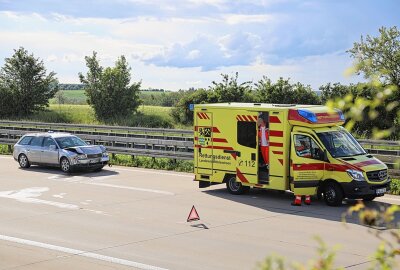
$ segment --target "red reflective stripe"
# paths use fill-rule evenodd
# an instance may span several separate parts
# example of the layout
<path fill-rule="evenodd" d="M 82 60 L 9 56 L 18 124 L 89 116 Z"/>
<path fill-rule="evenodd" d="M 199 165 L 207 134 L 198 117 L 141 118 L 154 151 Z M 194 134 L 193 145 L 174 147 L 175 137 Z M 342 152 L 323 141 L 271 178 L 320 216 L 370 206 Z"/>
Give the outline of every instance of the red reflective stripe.
<path fill-rule="evenodd" d="M 203 118 L 201 119 L 207 119 L 206 115 L 204 113 L 200 113 Z"/>
<path fill-rule="evenodd" d="M 246 178 L 240 171 L 237 167 L 236 169 L 237 175 L 240 181 L 243 182 L 247 183 L 249 182 Z"/>
<path fill-rule="evenodd" d="M 283 131 L 270 130 L 270 136 L 275 137 L 283 137 Z"/>
<path fill-rule="evenodd" d="M 248 120 L 247 117 L 244 115 L 241 116 L 244 120 L 245 121 L 249 122 L 249 118 Z"/>
<path fill-rule="evenodd" d="M 377 160 L 369 160 L 367 161 L 361 162 L 353 164 L 351 165 L 358 167 L 364 167 L 370 165 L 376 164 L 380 164 L 382 163 Z"/>
<path fill-rule="evenodd" d="M 198 139 L 198 137 L 194 137 L 194 140 L 197 141 Z"/>
<path fill-rule="evenodd" d="M 258 117 L 257 116 L 253 116 L 254 121 L 257 122 L 258 121 Z"/>
<path fill-rule="evenodd" d="M 296 171 L 313 170 L 324 170 L 325 166 L 324 167 L 324 163 L 313 163 L 311 164 L 293 164 L 293 170 Z"/>
<path fill-rule="evenodd" d="M 223 138 L 213 138 L 212 141 L 214 142 L 227 143 L 227 140 Z"/>
<path fill-rule="evenodd" d="M 327 163 L 325 167 L 325 169 L 329 171 L 333 171 L 344 172 L 349 169 L 352 169 L 352 167 L 346 165 L 338 164 L 333 164 Z"/>
<path fill-rule="evenodd" d="M 236 116 L 236 120 L 239 121 L 240 121 L 239 116 Z"/>
<path fill-rule="evenodd" d="M 269 122 L 272 123 L 281 123 L 280 119 L 276 116 L 270 116 L 269 118 Z"/>
<path fill-rule="evenodd" d="M 283 147 L 283 143 L 273 142 L 269 142 L 269 146 L 279 147 Z"/>
<path fill-rule="evenodd" d="M 204 113 L 204 114 L 208 120 L 209 119 L 210 119 L 207 113 Z"/>
<path fill-rule="evenodd" d="M 202 148 L 211 149 L 226 150 L 233 150 L 233 148 L 232 147 L 216 146 L 207 146 L 195 145 L 195 148 Z"/>
<path fill-rule="evenodd" d="M 283 159 L 278 159 L 281 164 L 282 166 L 283 164 Z"/>
<path fill-rule="evenodd" d="M 230 153 L 235 160 L 236 160 L 236 153 Z"/>
<path fill-rule="evenodd" d="M 273 153 L 279 155 L 283 155 L 283 152 L 281 151 L 272 151 Z"/>
<path fill-rule="evenodd" d="M 237 115 L 237 116 L 239 119 L 239 121 L 244 121 L 241 116 L 242 115 Z"/>

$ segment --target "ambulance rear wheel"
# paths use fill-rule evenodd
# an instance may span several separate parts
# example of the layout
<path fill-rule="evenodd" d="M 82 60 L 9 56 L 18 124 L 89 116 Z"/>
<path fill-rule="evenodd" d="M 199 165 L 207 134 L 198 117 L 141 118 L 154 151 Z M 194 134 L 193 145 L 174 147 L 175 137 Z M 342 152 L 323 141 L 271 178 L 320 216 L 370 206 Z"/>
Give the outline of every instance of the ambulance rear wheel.
<path fill-rule="evenodd" d="M 248 191 L 249 191 L 250 187 L 246 186 L 243 186 L 242 183 L 237 181 L 235 176 L 230 178 L 229 178 L 226 184 L 228 190 L 231 194 L 238 195 L 242 194 Z"/>
<path fill-rule="evenodd" d="M 329 182 L 325 184 L 323 194 L 324 199 L 327 205 L 332 206 L 338 206 L 342 205 L 342 201 L 344 197 L 344 194 L 340 186 L 337 184 L 333 182 Z"/>

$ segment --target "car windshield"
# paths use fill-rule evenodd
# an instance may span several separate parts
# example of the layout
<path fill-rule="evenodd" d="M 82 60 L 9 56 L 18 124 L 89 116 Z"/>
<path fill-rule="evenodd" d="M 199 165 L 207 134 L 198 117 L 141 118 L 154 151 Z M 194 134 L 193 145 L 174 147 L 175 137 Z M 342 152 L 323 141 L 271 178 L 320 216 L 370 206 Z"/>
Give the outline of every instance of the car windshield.
<path fill-rule="evenodd" d="M 74 136 L 69 136 L 67 137 L 62 137 L 56 138 L 56 140 L 59 145 L 62 149 L 70 147 L 85 146 L 88 144 L 79 138 Z"/>
<path fill-rule="evenodd" d="M 352 135 L 345 130 L 340 130 L 338 131 L 324 132 L 318 133 L 317 132 L 318 136 L 329 152 L 332 157 L 346 157 L 359 155 L 366 154 L 365 150 L 362 147 L 354 138 Z"/>

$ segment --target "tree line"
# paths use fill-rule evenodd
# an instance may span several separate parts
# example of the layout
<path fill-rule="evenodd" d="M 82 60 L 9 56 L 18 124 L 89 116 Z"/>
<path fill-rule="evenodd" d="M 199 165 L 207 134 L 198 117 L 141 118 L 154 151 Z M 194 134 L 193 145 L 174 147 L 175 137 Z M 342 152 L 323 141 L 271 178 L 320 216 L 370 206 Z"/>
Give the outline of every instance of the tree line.
<path fill-rule="evenodd" d="M 354 73 L 361 75 L 368 79 L 374 78 L 373 82 L 344 85 L 337 83 L 328 83 L 319 87 L 321 95 L 317 95 L 310 86 L 283 78 L 273 81 L 266 76 L 255 82 L 238 82 L 239 73 L 233 75 L 221 74 L 221 80 L 212 82 L 208 88 L 200 89 L 191 89 L 172 93 L 161 91 L 155 95 L 148 93 L 140 96 L 141 82 L 131 82 L 132 70 L 124 56 L 120 56 L 113 67 L 105 67 L 101 66 L 96 53 L 85 57 L 87 70 L 86 74 L 79 73 L 80 84 L 74 87 L 85 90 L 88 104 L 93 107 L 96 117 L 100 120 L 104 120 L 119 117 L 130 117 L 137 112 L 138 107 L 144 101 L 163 106 L 174 106 L 171 115 L 176 122 L 187 125 L 193 123 L 193 113 L 189 109 L 189 104 L 229 102 L 256 102 L 282 104 L 326 104 L 328 100 L 342 99 L 351 105 L 357 100 L 372 101 L 377 96 L 382 95 L 383 101 L 376 104 L 371 104 L 362 109 L 359 118 L 368 120 L 358 122 L 356 126 L 358 132 L 367 134 L 372 127 L 377 127 L 381 129 L 394 129 L 395 134 L 399 135 L 400 117 L 399 107 L 400 97 L 400 31 L 395 27 L 387 28 L 383 27 L 379 29 L 380 35 L 376 37 L 368 36 L 355 43 L 348 52 L 355 61 Z M 61 86 L 73 89 L 71 85 L 59 85 L 55 72 L 47 72 L 42 60 L 36 58 L 22 47 L 17 49 L 11 57 L 5 59 L 5 63 L 0 72 L 0 117 L 23 117 L 46 109 L 50 98 L 53 98 Z M 350 112 L 352 108 L 345 108 Z"/>

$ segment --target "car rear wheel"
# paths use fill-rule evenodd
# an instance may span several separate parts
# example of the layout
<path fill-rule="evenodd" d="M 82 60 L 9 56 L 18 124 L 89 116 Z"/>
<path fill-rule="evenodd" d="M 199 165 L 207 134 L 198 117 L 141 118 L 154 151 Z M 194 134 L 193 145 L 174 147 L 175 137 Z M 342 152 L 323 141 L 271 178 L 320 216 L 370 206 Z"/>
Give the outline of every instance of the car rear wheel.
<path fill-rule="evenodd" d="M 21 168 L 29 168 L 30 166 L 29 160 L 28 159 L 26 155 L 25 154 L 21 154 L 18 159 L 19 164 Z"/>
<path fill-rule="evenodd" d="M 330 182 L 326 184 L 323 190 L 323 196 L 325 201 L 327 205 L 332 206 L 338 206 L 342 205 L 342 201 L 344 197 L 344 194 L 340 186 L 337 184 L 333 182 Z"/>
<path fill-rule="evenodd" d="M 71 171 L 71 166 L 69 161 L 68 158 L 64 157 L 63 157 L 60 162 L 60 167 L 63 172 L 68 173 Z"/>
<path fill-rule="evenodd" d="M 236 176 L 232 176 L 234 177 L 229 178 L 226 184 L 228 191 L 232 194 L 239 195 L 249 191 L 250 187 L 246 186 L 243 186 L 241 182 L 239 182 L 236 180 Z"/>

